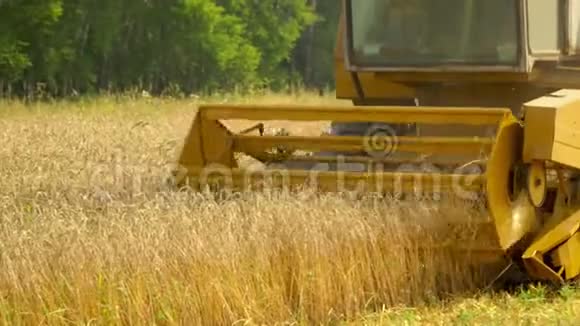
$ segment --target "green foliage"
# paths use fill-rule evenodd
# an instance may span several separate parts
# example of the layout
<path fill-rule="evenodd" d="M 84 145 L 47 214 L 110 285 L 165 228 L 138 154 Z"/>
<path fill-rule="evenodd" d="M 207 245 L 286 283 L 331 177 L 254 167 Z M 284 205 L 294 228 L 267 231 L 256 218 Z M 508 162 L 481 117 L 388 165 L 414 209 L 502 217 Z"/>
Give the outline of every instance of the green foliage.
<path fill-rule="evenodd" d="M 306 1 L 302 0 L 264 0 L 260 1 L 250 0 L 219 0 L 222 5 L 245 22 L 248 37 L 252 44 L 261 50 L 262 56 L 259 71 L 263 77 L 275 80 L 283 75 L 280 64 L 290 59 L 291 52 L 305 28 L 315 22 L 316 16 L 311 10 Z"/>
<path fill-rule="evenodd" d="M 316 4 L 316 11 L 318 15 L 316 22 L 309 27 L 307 31 L 303 33 L 297 45 L 293 51 L 293 60 L 294 68 L 300 72 L 306 84 L 318 87 L 334 87 L 334 53 L 338 21 L 339 23 L 341 5 L 335 0 L 311 0 L 311 2 Z"/>
<path fill-rule="evenodd" d="M 578 287 L 571 284 L 565 284 L 565 285 L 561 287 L 558 291 L 559 296 L 565 301 L 569 301 L 577 297 L 579 288 Z"/>
<path fill-rule="evenodd" d="M 546 301 L 547 292 L 547 288 L 543 284 L 539 284 L 535 285 L 533 284 L 525 287 L 521 287 L 519 292 L 518 297 L 524 304 L 539 303 Z"/>
<path fill-rule="evenodd" d="M 23 50 L 26 45 L 24 42 L 10 40 L 5 37 L 0 40 L 0 74 L 7 82 L 12 82 L 21 78 L 25 69 L 31 66 L 30 60 Z"/>
<path fill-rule="evenodd" d="M 328 0 L 314 10 L 311 0 L 54 0 L 0 1 L 0 95 L 8 88 L 18 95 L 28 95 L 37 91 L 39 84 L 48 95 L 57 96 L 105 91 L 118 93 L 140 88 L 156 95 L 166 92 L 189 94 L 193 93 L 248 89 L 258 86 L 286 85 L 291 81 L 308 81 L 304 67 L 321 64 L 321 69 L 331 71 L 332 53 L 336 20 L 334 18 L 339 6 L 335 2 Z M 304 32 L 318 20 L 317 27 L 324 39 L 316 38 L 315 60 L 297 56 L 296 51 L 305 47 Z M 329 79 L 328 72 L 323 72 L 314 79 Z M 330 20 L 320 19 L 327 12 L 333 16 Z"/>
<path fill-rule="evenodd" d="M 54 27 L 62 14 L 62 0 L 30 0 L 28 1 L 8 1 L 0 2 L 0 82 L 10 83 L 23 78 L 26 73 L 30 74 L 31 70 L 42 71 L 46 69 L 50 56 L 40 56 L 41 50 L 51 51 L 50 41 Z"/>

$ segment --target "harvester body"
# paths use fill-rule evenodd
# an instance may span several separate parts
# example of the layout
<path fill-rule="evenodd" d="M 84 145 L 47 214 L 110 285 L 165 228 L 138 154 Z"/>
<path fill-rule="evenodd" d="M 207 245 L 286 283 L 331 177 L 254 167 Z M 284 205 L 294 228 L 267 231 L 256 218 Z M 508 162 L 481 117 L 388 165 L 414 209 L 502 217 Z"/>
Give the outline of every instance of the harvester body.
<path fill-rule="evenodd" d="M 199 107 L 181 154 L 175 176 L 178 185 L 199 189 L 213 186 L 241 191 L 262 186 L 289 187 L 311 186 L 324 191 L 350 191 L 405 194 L 410 193 L 451 194 L 470 201 L 484 196 L 499 252 L 520 264 L 531 278 L 560 282 L 577 278 L 580 272 L 580 0 L 343 0 L 335 54 L 336 97 L 351 101 L 353 105 L 332 107 L 314 106 L 203 105 Z M 332 133 L 323 135 L 265 134 L 265 124 L 273 121 L 330 122 Z M 231 120 L 255 121 L 255 125 L 240 131 L 227 126 Z M 246 164 L 246 158 L 261 164 L 260 170 Z"/>

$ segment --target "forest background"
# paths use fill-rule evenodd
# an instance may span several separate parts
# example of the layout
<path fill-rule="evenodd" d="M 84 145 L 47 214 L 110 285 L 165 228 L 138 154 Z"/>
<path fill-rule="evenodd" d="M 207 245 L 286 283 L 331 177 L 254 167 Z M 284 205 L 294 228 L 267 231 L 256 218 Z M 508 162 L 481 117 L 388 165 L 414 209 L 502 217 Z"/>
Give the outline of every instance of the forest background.
<path fill-rule="evenodd" d="M 188 96 L 197 94 L 264 89 L 276 91 L 297 87 L 322 89 L 333 88 L 332 54 L 336 35 L 336 26 L 340 13 L 340 2 L 333 0 L 0 0 L 0 97 L 66 97 L 75 95 L 145 91 L 153 95 L 167 94 Z"/>

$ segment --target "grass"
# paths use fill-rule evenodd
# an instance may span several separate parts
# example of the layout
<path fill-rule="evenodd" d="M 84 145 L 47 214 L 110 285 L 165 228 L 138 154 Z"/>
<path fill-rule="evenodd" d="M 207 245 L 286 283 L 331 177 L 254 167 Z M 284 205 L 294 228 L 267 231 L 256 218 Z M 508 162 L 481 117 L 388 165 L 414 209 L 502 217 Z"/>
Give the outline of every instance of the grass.
<path fill-rule="evenodd" d="M 561 290 L 549 290 L 543 287 L 532 286 L 528 288 L 522 288 L 518 291 L 511 294 L 503 293 L 487 294 L 470 298 L 457 299 L 424 308 L 407 308 L 391 309 L 383 313 L 374 314 L 363 318 L 363 324 L 395 324 L 399 325 L 408 324 L 433 325 L 577 325 L 580 320 L 580 295 L 577 289 L 567 285 Z"/>
<path fill-rule="evenodd" d="M 441 202 L 434 206 L 426 202 L 411 204 L 370 197 L 355 201 L 341 195 L 288 194 L 269 191 L 222 199 L 206 193 L 177 192 L 163 185 L 201 99 L 102 98 L 75 101 L 25 104 L 17 101 L 0 101 L 0 322 L 7 325 L 122 324 L 198 325 L 257 324 L 533 324 L 577 324 L 580 313 L 580 292 L 572 285 L 559 289 L 525 287 L 508 293 L 485 290 L 506 263 L 493 257 L 486 266 L 468 264 L 476 257 L 461 255 L 446 249 L 429 249 L 430 245 L 454 240 L 451 244 L 469 245 L 475 236 L 471 227 L 490 222 L 477 203 Z M 307 94 L 292 96 L 273 95 L 202 99 L 210 102 L 339 104 L 344 103 Z M 304 125 L 317 135 L 326 125 Z M 464 221 L 456 231 L 446 229 L 457 220 Z M 430 230 L 448 231 L 438 237 Z M 276 127 L 298 128 L 282 123 Z"/>

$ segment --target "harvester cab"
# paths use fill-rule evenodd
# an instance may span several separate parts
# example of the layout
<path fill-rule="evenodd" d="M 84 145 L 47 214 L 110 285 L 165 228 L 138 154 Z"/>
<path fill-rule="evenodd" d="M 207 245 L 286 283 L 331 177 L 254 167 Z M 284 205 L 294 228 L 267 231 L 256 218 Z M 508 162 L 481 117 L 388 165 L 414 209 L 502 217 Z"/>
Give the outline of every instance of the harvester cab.
<path fill-rule="evenodd" d="M 559 282 L 578 278 L 580 270 L 580 0 L 343 0 L 335 54 L 336 97 L 349 101 L 352 105 L 331 107 L 315 106 L 203 105 L 199 107 L 180 157 L 175 177 L 178 185 L 200 190 L 208 186 L 242 190 L 263 185 L 280 187 L 310 185 L 325 191 L 341 191 L 355 188 L 369 192 L 416 192 L 418 182 L 423 190 L 458 195 L 483 194 L 499 249 L 521 265 L 531 278 Z M 329 122 L 332 130 L 328 135 L 264 134 L 264 124 L 271 121 Z M 257 121 L 256 127 L 235 131 L 226 123 L 233 120 Z M 244 163 L 246 157 L 262 163 L 263 170 L 249 169 Z"/>

